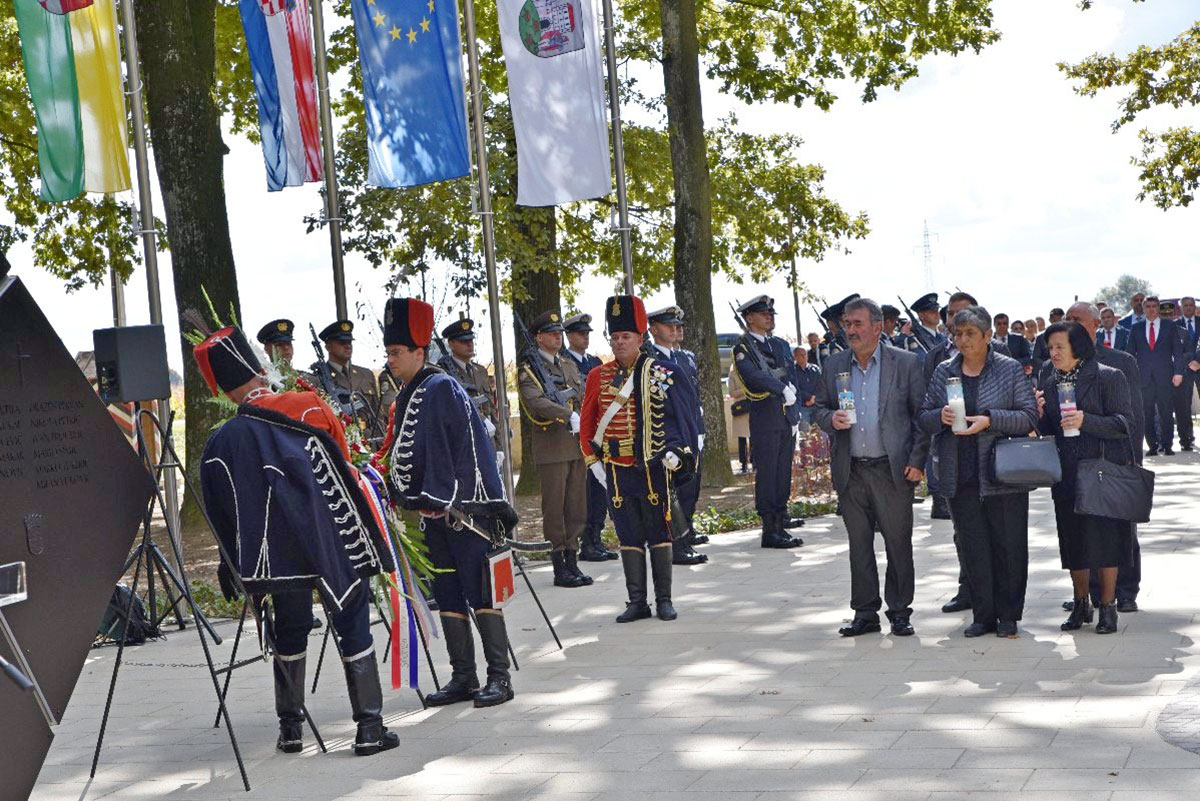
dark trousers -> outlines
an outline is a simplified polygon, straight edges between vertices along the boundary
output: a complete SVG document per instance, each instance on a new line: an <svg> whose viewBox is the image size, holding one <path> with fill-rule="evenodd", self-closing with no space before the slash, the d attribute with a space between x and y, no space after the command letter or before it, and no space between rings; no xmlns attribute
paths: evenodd
<svg viewBox="0 0 1200 801"><path fill-rule="evenodd" d="M687 527L691 527L700 494L702 481L701 468L698 462L691 480L676 488L676 492L679 504L686 518Z"/></svg>
<svg viewBox="0 0 1200 801"><path fill-rule="evenodd" d="M313 620L313 600L311 591L276 592L272 596L274 615L273 635L278 653L287 656L304 653ZM329 621L337 635L343 656L349 658L362 655L374 646L369 623L369 609L370 591L368 579L362 579L343 604L342 610L331 615Z"/></svg>
<svg viewBox="0 0 1200 801"><path fill-rule="evenodd" d="M1023 492L979 497L977 488L959 491L950 501L953 523L960 542L970 590L974 622L989 624L999 620L1014 621L1022 619L1028 574L1028 493Z"/></svg>
<svg viewBox="0 0 1200 801"><path fill-rule="evenodd" d="M1178 428L1180 446L1189 446L1194 444L1194 438L1192 416L1192 399L1193 391L1196 385L1196 374L1189 369L1185 368L1181 386L1172 389L1172 401L1175 423Z"/></svg>
<svg viewBox="0 0 1200 801"><path fill-rule="evenodd" d="M456 531L442 519L422 518L422 525L431 563L440 571L434 574L432 591L440 612L454 612L464 615L468 614L468 605L473 609L491 608L490 600L485 599L483 580L487 554L491 548L491 542L468 530Z"/></svg>
<svg viewBox="0 0 1200 801"><path fill-rule="evenodd" d="M1145 438L1149 449L1167 448L1171 447L1174 439L1173 408L1172 395L1173 389L1169 379L1160 386L1155 384L1143 387L1143 402L1145 426Z"/></svg>
<svg viewBox="0 0 1200 801"><path fill-rule="evenodd" d="M751 455L749 441L749 437L737 437L739 461L743 469L747 468L751 460Z"/></svg>
<svg viewBox="0 0 1200 801"><path fill-rule="evenodd" d="M607 491L589 470L587 476L587 530L598 532L603 530L605 520L607 513Z"/></svg>
<svg viewBox="0 0 1200 801"><path fill-rule="evenodd" d="M898 616L910 616L915 584L912 542L913 519L912 512L913 488L907 483L898 487L892 477L888 461L885 457L877 460L856 460L852 462L849 483L846 490L839 493L842 517L847 530L851 571L851 605L857 619L878 620L878 612L882 606L874 543L874 531L877 526L882 534L887 560L883 595L887 604L886 616L891 620Z"/></svg>
<svg viewBox="0 0 1200 801"><path fill-rule="evenodd" d="M755 481L755 508L760 517L775 515L786 515L791 488L792 464L795 442L790 429L774 430L757 434L752 428L751 444L754 454L756 472Z"/></svg>
<svg viewBox="0 0 1200 801"><path fill-rule="evenodd" d="M1116 586L1116 597L1121 600L1127 600L1136 601L1140 591L1141 569L1141 556L1136 524L1131 524L1130 549L1128 557L1118 569L1118 574ZM1101 594L1099 571L1093 570L1090 577L1089 590L1094 602L1099 602Z"/></svg>

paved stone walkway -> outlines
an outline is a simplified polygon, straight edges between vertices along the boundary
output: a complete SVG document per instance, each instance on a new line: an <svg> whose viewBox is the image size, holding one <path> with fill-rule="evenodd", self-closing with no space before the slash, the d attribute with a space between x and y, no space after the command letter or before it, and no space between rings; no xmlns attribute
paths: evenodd
<svg viewBox="0 0 1200 801"><path fill-rule="evenodd" d="M1030 588L1019 640L961 638L966 616L939 614L957 573L948 523L928 523L928 503L918 506L916 637L840 639L835 631L847 616L848 572L843 530L835 517L813 520L801 532L809 544L795 552L762 552L752 531L714 537L710 565L676 571L678 622L613 623L625 596L618 562L592 567L597 583L592 589L553 590L547 568L533 573L567 647L558 652L528 596L513 602L508 621L522 670L515 674L516 701L488 711L459 706L421 712L412 692L392 694L386 705L389 725L402 736L401 749L369 759L354 759L347 748L353 734L342 678L328 672L310 705L332 752L278 756L268 667L242 669L233 680L233 717L254 790L249 796L241 788L224 731L212 729L214 699L198 643L190 631L129 652L97 778L88 783L88 769L115 650L93 653L33 796L36 801L111 799L508 799L699 801L997 799L1195 799L1200 791L1200 757L1162 741L1155 727L1160 713L1198 675L1196 602L1200 552L1193 540L1200 459L1188 455L1150 465L1159 471L1155 522L1142 528L1145 577L1140 613L1123 615L1118 635L1059 632L1069 582L1059 567L1048 492L1036 492L1031 508ZM441 674L447 673L441 641L433 643Z"/></svg>

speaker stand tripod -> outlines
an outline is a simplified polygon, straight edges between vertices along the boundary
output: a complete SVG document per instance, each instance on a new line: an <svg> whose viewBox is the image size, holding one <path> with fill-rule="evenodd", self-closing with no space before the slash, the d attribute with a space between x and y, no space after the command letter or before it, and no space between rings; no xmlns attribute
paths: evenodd
<svg viewBox="0 0 1200 801"><path fill-rule="evenodd" d="M138 404L135 408L134 420L139 452L154 481L154 494L149 501L143 523L142 542L138 545L126 566L134 569L130 594L121 613L127 629L142 570L145 564L149 596L154 611L154 577L151 570L157 570L168 594L168 609L175 609L176 618L182 629L183 623L177 607L184 600L195 621L199 622L196 628L213 686L245 790L250 791L250 784L221 689L208 641L204 633L208 632L217 644L221 641L195 603L187 577L186 568L178 544L179 540L173 510L169 510L157 481L164 470L179 470L190 491L194 491L162 422L152 412ZM122 630L90 772L91 778L95 777L124 652L126 639ZM177 576L153 541L150 522L156 507L163 513L169 543L178 568ZM161 437L165 449L158 462L154 463L146 445L142 424L143 419L150 421ZM173 583L181 596L172 600L166 576ZM229 565L228 555L217 540L220 558ZM157 620L161 621L167 614L166 610Z"/></svg>

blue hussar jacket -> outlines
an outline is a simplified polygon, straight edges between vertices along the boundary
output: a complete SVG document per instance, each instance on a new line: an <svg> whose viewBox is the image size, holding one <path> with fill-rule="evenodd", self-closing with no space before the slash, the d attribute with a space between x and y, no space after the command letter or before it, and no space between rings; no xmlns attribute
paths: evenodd
<svg viewBox="0 0 1200 801"><path fill-rule="evenodd" d="M364 578L396 568L370 506L337 445L327 433L270 409L243 404L235 417L210 436L201 459L201 479L205 508L224 549L230 554L248 592L255 595L316 587L331 607L340 610L346 599Z"/></svg>
<svg viewBox="0 0 1200 801"><path fill-rule="evenodd" d="M496 462L494 447L480 416L460 384L440 369L426 366L407 383L395 401L391 447L389 451L388 479L394 500L407 509L437 511L452 507L468 515L496 516L508 508Z"/></svg>
<svg viewBox="0 0 1200 801"><path fill-rule="evenodd" d="M787 342L779 337L769 336L761 342L749 334L744 334L733 347L734 364L745 388L750 405L749 422L752 431L766 432L791 428L799 421L801 413L799 394L800 375ZM784 386L789 383L797 390L798 402L784 407ZM782 371L783 379L777 376L776 371Z"/></svg>

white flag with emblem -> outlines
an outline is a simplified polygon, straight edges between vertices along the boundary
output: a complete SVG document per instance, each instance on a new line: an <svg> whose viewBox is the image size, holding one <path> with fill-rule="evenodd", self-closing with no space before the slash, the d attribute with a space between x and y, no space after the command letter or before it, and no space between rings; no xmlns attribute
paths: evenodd
<svg viewBox="0 0 1200 801"><path fill-rule="evenodd" d="M547 206L608 195L612 190L599 22L591 0L497 0L500 30L509 83L509 95L518 153L518 205Z"/></svg>

